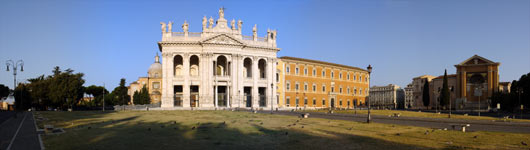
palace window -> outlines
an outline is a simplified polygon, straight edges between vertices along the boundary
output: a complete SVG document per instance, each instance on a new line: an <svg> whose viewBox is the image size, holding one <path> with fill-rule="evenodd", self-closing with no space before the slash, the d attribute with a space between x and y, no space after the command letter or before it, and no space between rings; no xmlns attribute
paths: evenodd
<svg viewBox="0 0 530 150"><path fill-rule="evenodd" d="M288 81L286 84L286 90L289 91L290 89L290 83Z"/></svg>
<svg viewBox="0 0 530 150"><path fill-rule="evenodd" d="M286 97L286 105L289 105L290 103L290 97Z"/></svg>
<svg viewBox="0 0 530 150"><path fill-rule="evenodd" d="M326 99L324 97L322 100L322 107L326 106Z"/></svg>
<svg viewBox="0 0 530 150"><path fill-rule="evenodd" d="M312 90L314 92L316 92L316 84L313 83Z"/></svg>
<svg viewBox="0 0 530 150"><path fill-rule="evenodd" d="M308 67L304 68L304 75L306 75L307 77L308 73L308 69L307 68Z"/></svg>
<svg viewBox="0 0 530 150"><path fill-rule="evenodd" d="M334 86L331 86L331 91L333 94L334 90Z"/></svg>
<svg viewBox="0 0 530 150"><path fill-rule="evenodd" d="M350 80L350 74L348 72L347 76L347 80Z"/></svg>
<svg viewBox="0 0 530 150"><path fill-rule="evenodd" d="M316 69L313 69L312 73L313 74L311 75L316 77Z"/></svg>
<svg viewBox="0 0 530 150"><path fill-rule="evenodd" d="M299 75L299 68L297 66L295 69L295 74L298 75Z"/></svg>
<svg viewBox="0 0 530 150"><path fill-rule="evenodd" d="M288 65L286 68L286 71L289 75L290 71L290 67Z"/></svg>
<svg viewBox="0 0 530 150"><path fill-rule="evenodd" d="M350 88L348 86L347 90L347 94L350 94Z"/></svg>
<svg viewBox="0 0 530 150"><path fill-rule="evenodd" d="M326 85L324 83L322 86L322 92L326 92Z"/></svg>
<svg viewBox="0 0 530 150"><path fill-rule="evenodd" d="M322 72L322 77L325 77L326 75L325 69L323 69Z"/></svg>
<svg viewBox="0 0 530 150"><path fill-rule="evenodd" d="M316 104L316 98L313 98L313 102L312 105L315 106Z"/></svg>
<svg viewBox="0 0 530 150"><path fill-rule="evenodd" d="M296 83L295 86L295 90L298 91L299 91L299 83Z"/></svg>
<svg viewBox="0 0 530 150"><path fill-rule="evenodd" d="M160 87L160 82L155 82L151 83L153 84L153 89L159 89Z"/></svg>
<svg viewBox="0 0 530 150"><path fill-rule="evenodd" d="M305 107L308 103L307 97L305 97L304 100L304 105Z"/></svg>
<svg viewBox="0 0 530 150"><path fill-rule="evenodd" d="M342 87L339 88L339 93L342 93Z"/></svg>
<svg viewBox="0 0 530 150"><path fill-rule="evenodd" d="M299 99L300 98L296 97L295 102L296 106L300 105L299 104Z"/></svg>
<svg viewBox="0 0 530 150"><path fill-rule="evenodd" d="M306 83L304 83L304 91L306 91L307 93L308 89L308 84Z"/></svg>
<svg viewBox="0 0 530 150"><path fill-rule="evenodd" d="M359 90L359 95L362 95L362 89Z"/></svg>
<svg viewBox="0 0 530 150"><path fill-rule="evenodd" d="M354 82L356 79L356 75L354 75L353 78Z"/></svg>
<svg viewBox="0 0 530 150"><path fill-rule="evenodd" d="M335 72L331 71L331 78L334 78L334 73Z"/></svg>
<svg viewBox="0 0 530 150"><path fill-rule="evenodd" d="M279 73L276 73L276 81L279 82Z"/></svg>
<svg viewBox="0 0 530 150"><path fill-rule="evenodd" d="M342 79L342 73L339 73L339 79Z"/></svg>

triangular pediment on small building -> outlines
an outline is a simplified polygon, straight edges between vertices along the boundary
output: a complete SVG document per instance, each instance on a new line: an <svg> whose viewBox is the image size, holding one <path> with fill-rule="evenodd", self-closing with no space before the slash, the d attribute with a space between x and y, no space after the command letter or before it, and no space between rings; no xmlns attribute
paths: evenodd
<svg viewBox="0 0 530 150"><path fill-rule="evenodd" d="M244 45L242 44L244 43L239 40L225 34L219 34L206 39L202 41L202 43L217 44L223 44L240 45Z"/></svg>
<svg viewBox="0 0 530 150"><path fill-rule="evenodd" d="M497 63L492 61L477 55L475 55L458 64L459 66L466 65L476 65L491 64L495 64Z"/></svg>

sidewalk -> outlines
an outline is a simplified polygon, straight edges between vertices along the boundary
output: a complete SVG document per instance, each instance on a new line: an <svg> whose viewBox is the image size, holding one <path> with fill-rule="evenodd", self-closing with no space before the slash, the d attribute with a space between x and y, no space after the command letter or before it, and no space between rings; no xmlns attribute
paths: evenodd
<svg viewBox="0 0 530 150"><path fill-rule="evenodd" d="M5 149L10 150L37 150L41 149L41 147L39 139L34 122L33 113L29 112L19 112L16 118L13 117L8 119L0 125L0 141L0 149L5 150Z"/></svg>

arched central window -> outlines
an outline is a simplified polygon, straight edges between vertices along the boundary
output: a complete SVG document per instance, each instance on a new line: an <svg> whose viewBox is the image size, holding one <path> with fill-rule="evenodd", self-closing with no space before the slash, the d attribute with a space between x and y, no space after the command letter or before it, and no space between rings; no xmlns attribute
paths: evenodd
<svg viewBox="0 0 530 150"><path fill-rule="evenodd" d="M243 76L249 78L253 77L252 76L252 60L249 58L245 58L244 61L244 65Z"/></svg>
<svg viewBox="0 0 530 150"><path fill-rule="evenodd" d="M260 59L258 63L259 72L260 78L265 79L266 77L266 61L264 59Z"/></svg>
<svg viewBox="0 0 530 150"><path fill-rule="evenodd" d="M215 69L214 71L215 75L222 76L228 75L227 73L228 68L228 64L227 59L225 56L222 55L217 57L216 65L214 69Z"/></svg>
<svg viewBox="0 0 530 150"><path fill-rule="evenodd" d="M190 70L189 72L190 76L198 76L199 74L199 57L195 55L194 55L190 57Z"/></svg>
<svg viewBox="0 0 530 150"><path fill-rule="evenodd" d="M178 55L177 54L174 58L173 62L174 64L173 63L174 76L181 76L182 74L183 64L183 60L182 56Z"/></svg>

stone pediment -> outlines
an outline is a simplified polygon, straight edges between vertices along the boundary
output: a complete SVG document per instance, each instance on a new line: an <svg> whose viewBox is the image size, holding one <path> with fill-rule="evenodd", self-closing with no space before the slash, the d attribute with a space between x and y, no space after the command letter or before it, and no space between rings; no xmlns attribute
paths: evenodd
<svg viewBox="0 0 530 150"><path fill-rule="evenodd" d="M493 64L497 64L497 63L482 57L477 55L475 55L473 56L458 64L457 64L458 66L469 65L482 65Z"/></svg>
<svg viewBox="0 0 530 150"><path fill-rule="evenodd" d="M207 40L203 40L202 43L217 44L222 44L239 45L244 45L242 44L244 43L239 40L225 34L219 34L221 35L216 35L206 39Z"/></svg>

